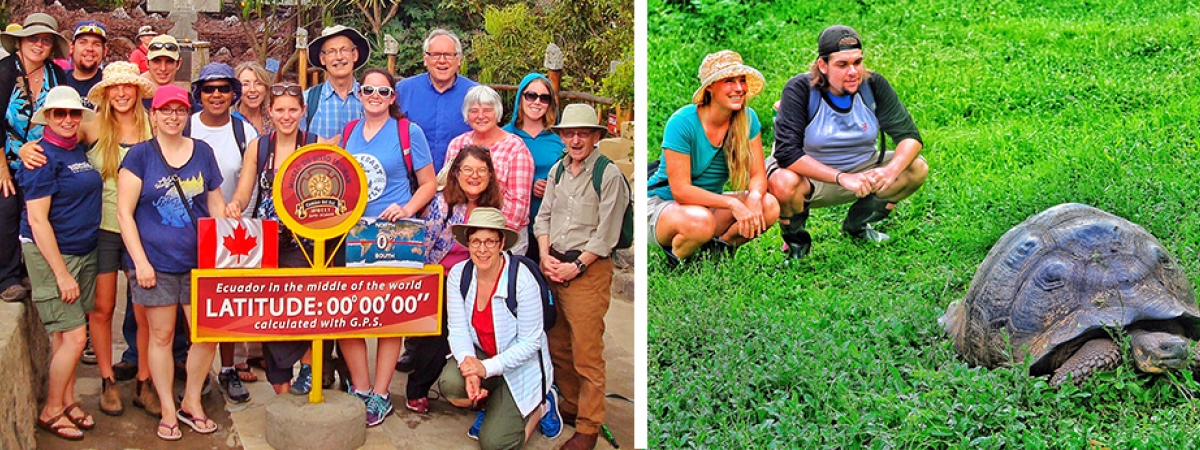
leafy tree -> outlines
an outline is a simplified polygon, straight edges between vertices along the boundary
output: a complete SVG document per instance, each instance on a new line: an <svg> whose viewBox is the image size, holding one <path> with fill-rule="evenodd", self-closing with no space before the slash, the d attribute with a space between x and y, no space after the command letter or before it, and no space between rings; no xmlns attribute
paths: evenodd
<svg viewBox="0 0 1200 450"><path fill-rule="evenodd" d="M478 35L473 39L474 57L480 62L479 83L501 83L514 84L529 72L540 70L543 66L543 59L546 47L550 42L551 36L548 30L541 26L542 19L533 14L525 4L514 4L502 9L488 7L484 14L486 32Z"/></svg>

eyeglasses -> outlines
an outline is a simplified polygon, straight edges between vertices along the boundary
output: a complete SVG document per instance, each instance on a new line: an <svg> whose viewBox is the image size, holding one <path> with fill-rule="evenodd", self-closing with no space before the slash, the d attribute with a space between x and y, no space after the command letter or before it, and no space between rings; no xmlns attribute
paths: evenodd
<svg viewBox="0 0 1200 450"><path fill-rule="evenodd" d="M459 167L459 174L468 177L478 175L481 177L489 175L489 170L485 167L473 168L475 167Z"/></svg>
<svg viewBox="0 0 1200 450"><path fill-rule="evenodd" d="M286 95L297 97L301 96L303 92L301 86L294 84L286 83L288 84L275 84L270 87L270 91L271 95L276 97Z"/></svg>
<svg viewBox="0 0 1200 450"><path fill-rule="evenodd" d="M559 137L565 140L571 139L576 137L585 138L590 137L595 132L591 129L568 129L559 131Z"/></svg>
<svg viewBox="0 0 1200 450"><path fill-rule="evenodd" d="M323 50L322 53L326 55L332 56L336 56L340 54L351 55L356 51L357 51L357 47L344 47L342 48L335 48L327 50Z"/></svg>
<svg viewBox="0 0 1200 450"><path fill-rule="evenodd" d="M54 43L54 37L48 34L38 35L23 38L28 42L32 44L40 44L44 46L52 46Z"/></svg>
<svg viewBox="0 0 1200 450"><path fill-rule="evenodd" d="M205 84L200 89L202 93L209 94L219 91L222 93L229 93L233 91L233 86L229 84L217 85L209 84Z"/></svg>
<svg viewBox="0 0 1200 450"><path fill-rule="evenodd" d="M549 94L540 94L532 92L526 92L521 96L527 101L532 102L539 101L544 104L549 105L551 104L553 97Z"/></svg>
<svg viewBox="0 0 1200 450"><path fill-rule="evenodd" d="M381 86L361 85L359 91L364 96L368 96L376 94L383 98L391 97L395 92L393 88L386 86Z"/></svg>
<svg viewBox="0 0 1200 450"><path fill-rule="evenodd" d="M425 56L433 60L452 60L458 56L458 52L424 52Z"/></svg>
<svg viewBox="0 0 1200 450"><path fill-rule="evenodd" d="M500 241L499 239L490 239L482 240L476 239L472 239L468 242L470 248L479 248L481 245L487 249L491 249L495 248L499 245Z"/></svg>
<svg viewBox="0 0 1200 450"><path fill-rule="evenodd" d="M83 111L76 109L54 109L50 111L52 118L58 120L62 120L69 116L74 119L81 119L83 115Z"/></svg>
<svg viewBox="0 0 1200 450"><path fill-rule="evenodd" d="M189 109L186 107L179 107L177 108L161 108L158 110L160 114L171 116L185 116L189 115Z"/></svg>
<svg viewBox="0 0 1200 450"><path fill-rule="evenodd" d="M154 51L165 50L171 52L178 52L179 48L178 44L170 43L153 43L148 46L148 51Z"/></svg>

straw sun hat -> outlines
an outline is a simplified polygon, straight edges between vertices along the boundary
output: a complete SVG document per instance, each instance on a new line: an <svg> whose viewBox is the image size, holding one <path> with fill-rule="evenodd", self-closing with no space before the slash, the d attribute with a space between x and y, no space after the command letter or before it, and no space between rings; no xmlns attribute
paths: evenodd
<svg viewBox="0 0 1200 450"><path fill-rule="evenodd" d="M82 122L88 122L95 119L95 114L92 110L84 106L81 98L73 88L69 86L64 85L52 88L46 95L46 99L42 107L36 111L30 120L31 123L41 125L48 125L48 121L46 117L46 111L56 109L79 110L83 111Z"/></svg>
<svg viewBox="0 0 1200 450"><path fill-rule="evenodd" d="M94 105L99 105L103 102L108 87L120 85L135 85L139 91L139 97L143 99L153 98L157 87L149 80L141 76L137 65L126 61L119 61L108 64L103 70L102 80L88 91L88 100Z"/></svg>
<svg viewBox="0 0 1200 450"><path fill-rule="evenodd" d="M33 13L26 18L20 29L13 31L6 31L0 34L0 45L11 54L18 51L20 39L41 34L51 34L54 38L55 44L52 48L51 58L66 58L70 54L68 40L59 33L57 20L48 14L42 13Z"/></svg>
<svg viewBox="0 0 1200 450"><path fill-rule="evenodd" d="M599 130L603 132L607 132L607 127L599 124L599 121L595 109L587 104L578 103L569 105L564 108L560 123L551 127L555 131L574 128L586 128Z"/></svg>
<svg viewBox="0 0 1200 450"><path fill-rule="evenodd" d="M702 103L706 88L716 81L734 77L747 76L748 98L754 97L761 93L765 85L765 79L759 71L749 66L743 64L743 60L739 54L730 50L724 50L714 53L708 54L703 61L697 74L702 83L693 95L693 103L698 104Z"/></svg>
<svg viewBox="0 0 1200 450"><path fill-rule="evenodd" d="M506 226L506 221L501 211L495 208L480 207L472 210L467 223L451 225L451 230L456 240L464 247L469 248L469 235L477 229L488 229L497 231L503 235L505 242L503 250L509 250L516 245L519 238L518 233Z"/></svg>

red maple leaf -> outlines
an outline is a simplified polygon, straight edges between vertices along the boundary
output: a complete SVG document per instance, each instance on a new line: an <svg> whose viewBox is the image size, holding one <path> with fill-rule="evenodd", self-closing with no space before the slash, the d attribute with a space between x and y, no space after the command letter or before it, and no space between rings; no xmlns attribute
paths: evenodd
<svg viewBox="0 0 1200 450"><path fill-rule="evenodd" d="M238 263L242 262L240 257L245 256L249 256L250 252L256 248L258 244L257 238L252 236L247 236L246 230L239 221L232 234L222 238L222 245L234 256L238 256Z"/></svg>

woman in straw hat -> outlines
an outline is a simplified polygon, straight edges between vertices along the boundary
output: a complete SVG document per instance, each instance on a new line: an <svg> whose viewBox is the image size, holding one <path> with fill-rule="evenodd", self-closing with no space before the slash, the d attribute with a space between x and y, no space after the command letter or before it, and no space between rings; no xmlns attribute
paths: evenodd
<svg viewBox="0 0 1200 450"><path fill-rule="evenodd" d="M650 237L664 250L670 266L674 267L703 249L731 255L738 246L758 237L778 219L779 206L774 197L768 194L759 120L754 110L748 107L749 100L762 92L765 80L757 70L744 64L736 52L724 50L706 56L699 70L700 86L693 95L692 104L679 109L669 119L664 132L663 151L658 169L648 180L648 212ZM734 192L724 192L727 183Z"/></svg>
<svg viewBox="0 0 1200 450"><path fill-rule="evenodd" d="M532 225L540 207L546 187L547 179L551 166L562 158L565 147L564 141L550 128L558 123L558 99L550 81L546 76L536 73L529 73L518 87L512 120L502 129L521 138L530 152L535 165L529 214L530 218L526 233L532 237ZM536 239L529 239L525 255L536 261L540 258Z"/></svg>
<svg viewBox="0 0 1200 450"><path fill-rule="evenodd" d="M0 120L0 140L5 140L7 170L0 170L0 299L7 301L18 301L26 292L20 285L22 276L21 255L17 234L23 204L12 176L19 165L16 161L19 147L26 142L40 138L42 134L42 126L31 122L30 118L43 103L47 92L65 81L65 73L56 65L50 62L52 58L68 55L68 43L58 32L58 24L53 17L43 13L33 13L26 18L21 28L0 33L0 45L12 54L0 60L0 108L3 108L4 120Z"/></svg>
<svg viewBox="0 0 1200 450"><path fill-rule="evenodd" d="M81 123L94 120L94 113L83 106L79 94L67 85L50 89L43 105L30 119L33 123L46 126L40 145L45 149L46 164L36 169L19 169L17 179L25 197L27 214L21 221L22 248L33 288L33 301L52 340L52 352L47 402L36 420L40 427L64 439L79 440L83 438L82 430L91 430L95 424L93 418L81 409L75 398L75 373L87 341L87 314L93 310L100 220L102 183L100 175L87 160L86 148L76 137Z"/></svg>
<svg viewBox="0 0 1200 450"><path fill-rule="evenodd" d="M95 310L88 317L97 362L102 378L101 412L114 416L122 415L123 409L113 370L113 356L111 330L117 291L117 271L121 269L124 250L116 215L117 191L117 177L121 162L130 148L135 144L149 139L151 135L149 119L141 100L151 98L156 88L150 81L140 76L134 64L121 61L105 66L101 81L89 91L88 98L97 109L96 120L84 123L79 130L79 141L90 147L87 153L89 161L101 175L104 182L98 258L98 273L96 285ZM143 357L134 404L148 406L152 413L157 411L158 402L148 384L149 370ZM26 168L37 168L45 164L44 149L36 142L30 142L21 147L20 156ZM139 355L144 355L148 336L143 327L143 336L136 342L142 349Z"/></svg>
<svg viewBox="0 0 1200 450"><path fill-rule="evenodd" d="M117 217L127 252L127 265L133 266L131 289L135 308L142 308L150 338L146 354L153 384L157 391L162 418L155 433L162 439L174 441L183 437L177 422L183 422L199 434L216 432L217 424L205 415L200 398L203 384L215 354L216 343L193 343L188 352L186 389L183 401L177 410L173 397L174 371L172 347L177 311L181 304L190 322L190 272L197 267L197 222L199 217L225 218L225 202L219 190L223 179L212 148L203 141L182 136L182 132L192 110L188 93L177 85L158 87L152 102L151 119L157 132L155 138L132 146L122 163L118 179Z"/></svg>
<svg viewBox="0 0 1200 450"><path fill-rule="evenodd" d="M496 208L475 208L466 224L451 225L456 242L469 250L469 260L457 264L449 270L446 282L448 337L453 358L445 363L440 379L440 390L453 405L464 408L482 406L487 412L478 431L470 435L478 439L482 449L520 448L533 433L546 409L543 402L547 388L553 381L553 370L543 327L542 302L536 274L504 251L512 249L520 235L506 225L506 218ZM510 277L515 276L516 313L510 310L508 304ZM469 276L471 281L465 296L459 288L463 276Z"/></svg>

